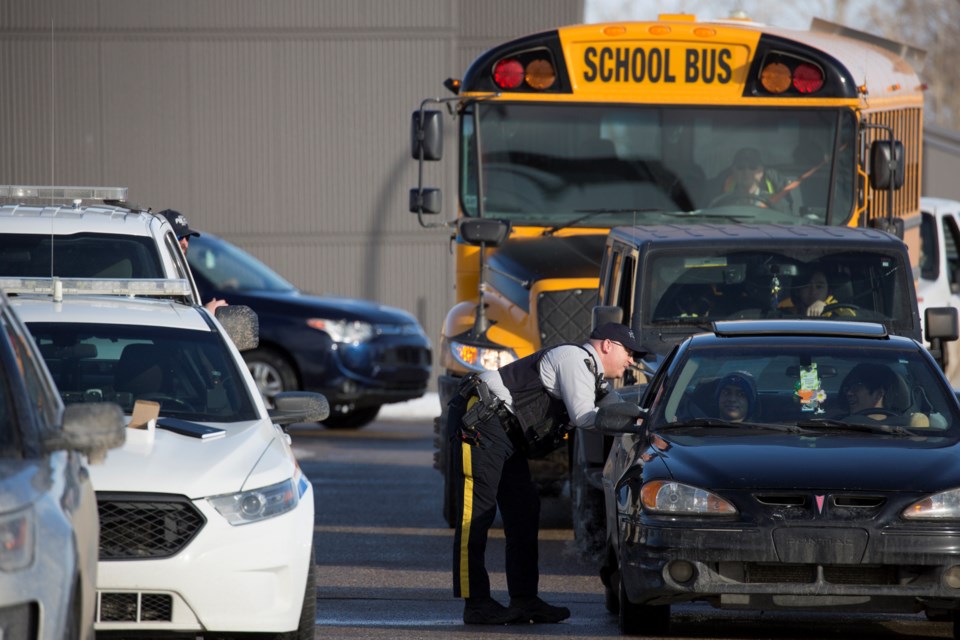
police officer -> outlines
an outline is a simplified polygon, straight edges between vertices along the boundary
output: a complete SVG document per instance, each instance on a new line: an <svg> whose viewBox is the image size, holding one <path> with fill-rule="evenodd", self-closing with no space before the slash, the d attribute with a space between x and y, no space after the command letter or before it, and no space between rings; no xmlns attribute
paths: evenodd
<svg viewBox="0 0 960 640"><path fill-rule="evenodd" d="M190 228L186 219L178 210L166 209L159 212L170 224L177 238L184 256L186 256L189 246L189 239L193 236L200 236L200 233ZM203 306L211 313L215 313L216 309L223 306L229 306L225 300L214 298Z"/></svg>
<svg viewBox="0 0 960 640"><path fill-rule="evenodd" d="M619 378L641 353L633 331L619 323L605 323L594 330L584 345L566 344L543 349L497 370L466 377L448 407L448 418L461 426L450 450L454 460L454 481L459 500L453 552L454 595L465 599L463 619L466 624L507 624L521 622L559 622L569 617L569 609L548 604L538 597L539 570L538 566L539 492L529 472L528 459L542 456L565 444L566 431L572 427L592 427L600 399L609 391L607 378ZM511 604L505 607L491 597L489 579L484 560L487 537L499 506L506 540L506 575Z"/></svg>

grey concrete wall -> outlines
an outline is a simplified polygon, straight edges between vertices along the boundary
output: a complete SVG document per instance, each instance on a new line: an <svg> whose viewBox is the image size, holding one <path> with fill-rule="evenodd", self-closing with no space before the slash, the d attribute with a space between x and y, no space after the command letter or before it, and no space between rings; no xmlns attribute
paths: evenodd
<svg viewBox="0 0 960 640"><path fill-rule="evenodd" d="M130 199L155 209L172 208L185 212L192 226L220 235L245 248L305 290L372 299L416 313L436 346L442 321L453 300L452 262L446 232L422 230L407 209L407 190L416 183L416 164L409 157L409 115L425 97L446 95L442 80L462 75L473 56L499 41L583 20L583 0L4 0L0 5L0 101L0 184L92 184L130 187ZM455 215L454 144L448 144L447 162L430 169L430 183L444 188L446 217Z"/></svg>

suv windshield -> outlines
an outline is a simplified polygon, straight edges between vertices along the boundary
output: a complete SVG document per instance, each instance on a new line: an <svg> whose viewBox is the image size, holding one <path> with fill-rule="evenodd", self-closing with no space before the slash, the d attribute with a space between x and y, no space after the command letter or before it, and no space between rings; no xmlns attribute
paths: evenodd
<svg viewBox="0 0 960 640"><path fill-rule="evenodd" d="M911 289L905 279L910 276L898 256L882 252L862 251L825 251L814 246L773 251L720 252L715 250L684 250L682 254L651 251L642 288L646 295L644 323L654 325L699 324L705 320L812 317L825 319L881 322L900 330L912 327L910 302L904 294Z"/></svg>
<svg viewBox="0 0 960 640"><path fill-rule="evenodd" d="M653 410L652 424L656 426L688 422L699 429L713 421L748 424L786 424L820 433L891 433L893 428L918 435L959 436L956 400L932 362L917 349L874 348L861 344L852 347L846 340L842 346L810 337L754 341L749 345L691 346L672 370L670 382Z"/></svg>
<svg viewBox="0 0 960 640"><path fill-rule="evenodd" d="M686 221L776 222L786 224L841 224L852 214L855 156L854 121L850 112L832 109L737 109L580 104L554 105L526 103L478 102L465 107L461 121L461 205L466 215L478 216L478 146L481 166L484 215L523 224L552 226L569 222L591 211L607 212L580 222L599 227L627 224L656 224ZM760 198L738 196L748 179L754 179Z"/></svg>
<svg viewBox="0 0 960 640"><path fill-rule="evenodd" d="M151 237L97 233L81 233L69 235L52 235L5 233L0 235L0 276L15 277L125 278L163 278L164 274L154 241Z"/></svg>
<svg viewBox="0 0 960 640"><path fill-rule="evenodd" d="M223 339L213 331L191 331L178 329L105 324L29 323L29 327L52 374L65 403L110 401L118 404L130 415L136 399L159 401L162 414L188 420L210 422L231 422L257 419L257 415L246 386Z"/></svg>

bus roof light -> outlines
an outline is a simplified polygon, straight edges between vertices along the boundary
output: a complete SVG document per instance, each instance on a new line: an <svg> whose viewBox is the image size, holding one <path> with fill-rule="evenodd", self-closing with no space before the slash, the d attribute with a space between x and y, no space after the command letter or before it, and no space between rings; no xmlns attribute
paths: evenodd
<svg viewBox="0 0 960 640"><path fill-rule="evenodd" d="M525 79L528 85L535 89L541 90L550 88L556 80L556 72L551 62L543 59L535 59L527 64L525 72Z"/></svg>
<svg viewBox="0 0 960 640"><path fill-rule="evenodd" d="M517 60L513 58L508 58L498 61L493 68L493 78L496 85L502 89L515 89L520 86L524 79L525 72L521 63Z"/></svg>
<svg viewBox="0 0 960 640"><path fill-rule="evenodd" d="M762 70L760 76L760 82L764 89L773 94L780 94L788 90L791 85L792 79L790 70L785 64L778 62L767 64Z"/></svg>
<svg viewBox="0 0 960 640"><path fill-rule="evenodd" d="M825 82L823 70L814 65L807 63L801 63L794 69L793 76L793 85L796 90L803 94L807 94L814 93L822 88Z"/></svg>

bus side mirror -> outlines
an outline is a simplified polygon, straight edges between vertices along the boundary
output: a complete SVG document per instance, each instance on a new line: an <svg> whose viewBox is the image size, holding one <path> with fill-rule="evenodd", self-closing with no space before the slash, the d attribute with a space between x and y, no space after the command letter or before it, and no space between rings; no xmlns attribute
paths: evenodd
<svg viewBox="0 0 960 640"><path fill-rule="evenodd" d="M411 151L413 159L417 160L438 161L442 159L443 136L442 113L437 110L417 110L412 113L411 140Z"/></svg>
<svg viewBox="0 0 960 640"><path fill-rule="evenodd" d="M616 306L594 306L592 312L592 330L602 325L610 322L619 324L623 322L623 308Z"/></svg>
<svg viewBox="0 0 960 640"><path fill-rule="evenodd" d="M460 235L466 243L476 246L497 247L508 237L510 229L510 223L501 220L489 218L465 218L460 221L459 226Z"/></svg>
<svg viewBox="0 0 960 640"><path fill-rule="evenodd" d="M440 189L432 188L427 188L423 189L417 188L412 188L409 193L409 212L416 213L436 214L441 212L442 198L442 193Z"/></svg>
<svg viewBox="0 0 960 640"><path fill-rule="evenodd" d="M870 181L872 188L877 190L898 189L903 186L905 169L904 164L904 150L902 142L895 140L876 140L870 145Z"/></svg>

